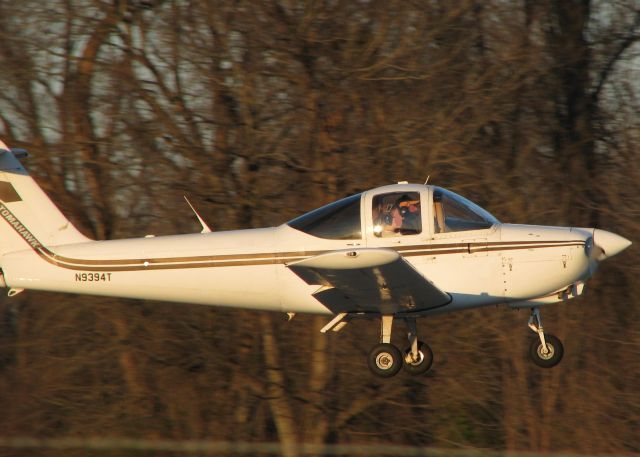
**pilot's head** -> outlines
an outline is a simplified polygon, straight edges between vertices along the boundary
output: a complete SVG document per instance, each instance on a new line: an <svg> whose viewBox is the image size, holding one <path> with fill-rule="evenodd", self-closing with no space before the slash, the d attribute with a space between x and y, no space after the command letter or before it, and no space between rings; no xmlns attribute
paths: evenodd
<svg viewBox="0 0 640 457"><path fill-rule="evenodd" d="M378 232L391 231L402 226L402 216L400 213L400 208L396 203L390 208L388 208L380 218L380 224L376 226L378 227Z"/></svg>

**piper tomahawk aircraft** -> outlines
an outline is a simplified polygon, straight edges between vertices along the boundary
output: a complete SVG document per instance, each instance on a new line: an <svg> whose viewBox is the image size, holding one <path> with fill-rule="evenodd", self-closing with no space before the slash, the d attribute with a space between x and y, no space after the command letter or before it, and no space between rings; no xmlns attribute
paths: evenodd
<svg viewBox="0 0 640 457"><path fill-rule="evenodd" d="M599 229L504 224L471 201L440 187L403 183L376 188L335 202L298 217L278 227L212 233L200 217L203 233L118 240L96 241L84 237L56 207L17 160L27 152L9 148L0 141L0 285L9 288L9 297L26 289L179 302L285 312L292 316L297 312L334 315L321 332L341 330L351 319L362 317L380 318L381 337L367 357L371 372L384 378L395 375L402 366L411 374L423 374L432 367L433 355L428 345L418 339L416 318L507 302L513 308L531 308L528 326L537 334L529 350L534 363L542 367L554 367L564 355L561 340L544 332L539 307L579 296L601 261L622 251L632 243L621 236ZM408 330L408 341L403 353L391 341L393 319L404 321Z"/></svg>

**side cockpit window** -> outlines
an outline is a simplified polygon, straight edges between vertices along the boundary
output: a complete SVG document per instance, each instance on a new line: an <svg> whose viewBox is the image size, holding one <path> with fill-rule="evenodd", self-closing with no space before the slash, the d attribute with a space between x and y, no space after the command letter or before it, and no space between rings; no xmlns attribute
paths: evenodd
<svg viewBox="0 0 640 457"><path fill-rule="evenodd" d="M377 195L373 198L372 206L374 227L373 230L375 236L380 237L392 237L418 234L422 232L421 207L420 196L418 192L396 192Z"/></svg>
<svg viewBox="0 0 640 457"><path fill-rule="evenodd" d="M361 213L360 209L361 201L361 194L357 194L332 203L305 214L289 222L288 225L293 228L313 236L328 239L335 239L339 240L350 239L362 239L361 226Z"/></svg>
<svg viewBox="0 0 640 457"><path fill-rule="evenodd" d="M496 218L482 208L463 197L441 188L434 188L433 201L434 199L434 227L435 233L443 233L486 229L491 227L499 221Z"/></svg>

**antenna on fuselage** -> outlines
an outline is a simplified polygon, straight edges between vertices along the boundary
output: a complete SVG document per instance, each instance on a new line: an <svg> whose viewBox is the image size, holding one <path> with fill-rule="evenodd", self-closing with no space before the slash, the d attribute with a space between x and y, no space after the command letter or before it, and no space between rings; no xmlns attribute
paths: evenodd
<svg viewBox="0 0 640 457"><path fill-rule="evenodd" d="M185 200L188 204L196 216L202 227L201 233L208 233L212 232L211 228L209 227L194 207L190 202L186 196L183 196Z"/></svg>
<svg viewBox="0 0 640 457"><path fill-rule="evenodd" d="M428 185L427 184L430 178L430 175L428 175L424 183L424 185Z"/></svg>

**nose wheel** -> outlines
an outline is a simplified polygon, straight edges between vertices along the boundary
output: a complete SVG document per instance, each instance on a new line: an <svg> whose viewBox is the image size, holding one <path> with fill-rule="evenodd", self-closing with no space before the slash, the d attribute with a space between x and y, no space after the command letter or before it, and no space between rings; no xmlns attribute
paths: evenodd
<svg viewBox="0 0 640 457"><path fill-rule="evenodd" d="M529 354L533 362L537 365L544 368L550 368L556 366L562 359L564 353L564 349L561 340L552 334L545 334L543 328L539 311L537 308L533 308L528 325L532 330L538 334L538 337L533 339L530 346Z"/></svg>
<svg viewBox="0 0 640 457"><path fill-rule="evenodd" d="M383 315L381 318L381 332L380 343L373 347L369 353L368 358L368 365L372 373L377 376L384 378L389 378L397 374L403 366L407 372L413 375L418 375L423 374L429 371L433 364L433 354L431 348L424 342L418 340L417 335L417 326L414 318L404 318L409 330L408 332L409 346L402 354L397 347L390 343L393 319L393 315Z"/></svg>

